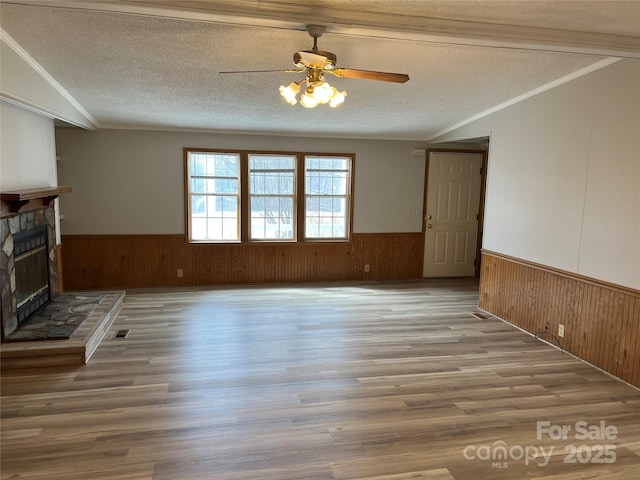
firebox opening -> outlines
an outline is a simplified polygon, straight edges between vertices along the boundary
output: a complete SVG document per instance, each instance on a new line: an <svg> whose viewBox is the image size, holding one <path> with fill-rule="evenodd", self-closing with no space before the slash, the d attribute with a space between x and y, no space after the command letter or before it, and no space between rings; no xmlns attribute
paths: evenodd
<svg viewBox="0 0 640 480"><path fill-rule="evenodd" d="M25 323L30 316L43 306L50 301L47 231L47 227L44 225L27 231L16 234L13 239L14 243L15 276L16 286L17 313L18 327Z"/></svg>

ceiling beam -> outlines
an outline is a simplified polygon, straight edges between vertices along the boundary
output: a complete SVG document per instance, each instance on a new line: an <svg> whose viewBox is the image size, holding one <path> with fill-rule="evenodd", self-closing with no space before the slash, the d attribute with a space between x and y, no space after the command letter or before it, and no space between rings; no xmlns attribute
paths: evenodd
<svg viewBox="0 0 640 480"><path fill-rule="evenodd" d="M488 23L445 19L422 16L392 14L323 7L286 1L252 0L218 0L214 2L193 0L47 0L4 0L4 3L78 9L163 17L196 21L290 29L304 31L307 23L327 25L327 33L473 46L533 50L626 58L640 58L640 37Z"/></svg>

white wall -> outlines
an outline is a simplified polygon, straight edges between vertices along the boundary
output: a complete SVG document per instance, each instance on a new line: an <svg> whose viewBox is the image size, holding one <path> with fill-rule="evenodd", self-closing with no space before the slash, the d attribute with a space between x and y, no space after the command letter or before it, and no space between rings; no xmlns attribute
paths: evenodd
<svg viewBox="0 0 640 480"><path fill-rule="evenodd" d="M634 288L640 288L640 60L624 60L518 103L446 134L437 140L448 141L491 133L490 143L483 248L590 277Z"/></svg>
<svg viewBox="0 0 640 480"><path fill-rule="evenodd" d="M343 153L355 153L354 233L402 232L420 232L425 159L413 156L414 142L404 142L269 136L122 130L101 130L92 132L69 128L57 128L56 133L58 154L61 158L59 170L61 184L72 186L73 192L61 198L61 209L65 217L63 234L184 234L184 184L183 147Z"/></svg>
<svg viewBox="0 0 640 480"><path fill-rule="evenodd" d="M54 123L52 119L40 115L0 100L0 191L57 186L57 174L55 148ZM55 209L56 213L56 242L60 244L61 238L58 201L56 201Z"/></svg>
<svg viewBox="0 0 640 480"><path fill-rule="evenodd" d="M53 120L0 100L0 190L5 191L26 188L35 188L57 185L54 126Z"/></svg>

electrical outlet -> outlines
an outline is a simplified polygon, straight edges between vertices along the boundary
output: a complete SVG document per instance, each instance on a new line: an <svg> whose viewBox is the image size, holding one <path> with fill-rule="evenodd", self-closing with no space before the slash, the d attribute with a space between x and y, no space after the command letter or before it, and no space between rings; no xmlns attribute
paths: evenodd
<svg viewBox="0 0 640 480"><path fill-rule="evenodd" d="M364 268L364 272L367 273L371 272L370 271L370 266L369 264L365 264Z"/></svg>
<svg viewBox="0 0 640 480"><path fill-rule="evenodd" d="M559 324L558 329L558 336L560 337L564 337L564 333L565 331L564 326L563 324Z"/></svg>
<svg viewBox="0 0 640 480"><path fill-rule="evenodd" d="M178 278L182 278L183 276L183 269L177 269L177 276Z"/></svg>

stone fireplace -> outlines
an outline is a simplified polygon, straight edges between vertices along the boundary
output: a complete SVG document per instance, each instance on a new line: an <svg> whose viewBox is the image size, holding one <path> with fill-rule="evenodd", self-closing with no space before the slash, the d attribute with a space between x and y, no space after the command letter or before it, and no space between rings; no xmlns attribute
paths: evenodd
<svg viewBox="0 0 640 480"><path fill-rule="evenodd" d="M0 369L7 369L61 366L76 366L85 364L97 348L117 316L125 297L125 291L86 294L81 292L62 294L62 282L59 272L59 252L56 240L56 221L54 203L59 194L72 191L69 187L46 187L38 189L0 192L0 277L2 341L0 345Z"/></svg>
<svg viewBox="0 0 640 480"><path fill-rule="evenodd" d="M1 311L2 341L14 332L32 315L59 293L58 262L56 246L55 215L53 203L58 193L70 190L62 187L2 193L2 208L0 222L0 283L2 304Z"/></svg>

